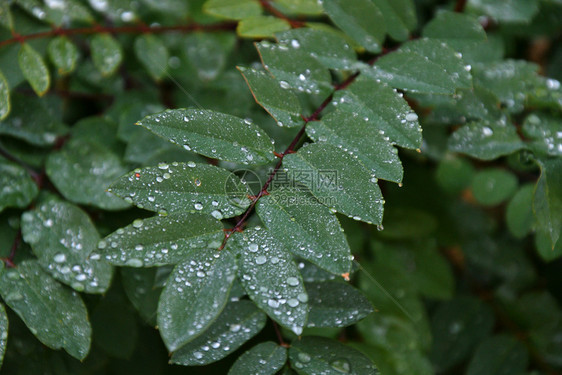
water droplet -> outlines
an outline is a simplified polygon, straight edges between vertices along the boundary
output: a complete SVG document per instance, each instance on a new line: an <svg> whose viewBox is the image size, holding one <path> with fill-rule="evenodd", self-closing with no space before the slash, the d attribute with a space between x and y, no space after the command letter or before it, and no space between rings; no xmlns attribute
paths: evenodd
<svg viewBox="0 0 562 375"><path fill-rule="evenodd" d="M257 244L253 243L249 245L248 250L251 252L256 252L258 249L259 248Z"/></svg>
<svg viewBox="0 0 562 375"><path fill-rule="evenodd" d="M201 182L199 179L196 179L194 182L196 186L199 186L197 187L201 186L202 183Z"/></svg>
<svg viewBox="0 0 562 375"><path fill-rule="evenodd" d="M304 362L302 363L307 363L311 361L311 357L308 353L300 352L297 356L299 361Z"/></svg>
<svg viewBox="0 0 562 375"><path fill-rule="evenodd" d="M203 209L203 205L200 203L196 203L195 202L194 207L197 210L201 210Z"/></svg>
<svg viewBox="0 0 562 375"><path fill-rule="evenodd" d="M331 362L330 361L330 366L335 370L342 373L349 373L351 370L351 366L348 360L344 359L337 359Z"/></svg>
<svg viewBox="0 0 562 375"><path fill-rule="evenodd" d="M126 265L132 267L140 267L144 264L143 263L141 260L133 258L132 258L128 260L127 259Z"/></svg>
<svg viewBox="0 0 562 375"><path fill-rule="evenodd" d="M287 280L288 285L292 286L296 286L299 285L299 281L298 278L294 277L289 277Z"/></svg>
<svg viewBox="0 0 562 375"><path fill-rule="evenodd" d="M143 220L141 219L137 219L133 221L132 226L136 228L139 228L143 226Z"/></svg>
<svg viewBox="0 0 562 375"><path fill-rule="evenodd" d="M408 113L405 117L406 120L409 121L416 121L418 119L418 115L415 113Z"/></svg>
<svg viewBox="0 0 562 375"><path fill-rule="evenodd" d="M261 265L266 263L267 262L267 258L265 256L261 255L257 257L255 261L257 263L255 264Z"/></svg>
<svg viewBox="0 0 562 375"><path fill-rule="evenodd" d="M292 298L287 301L287 304L291 307L295 307L299 305L299 301L296 299Z"/></svg>
<svg viewBox="0 0 562 375"><path fill-rule="evenodd" d="M53 259L57 263L61 263L65 262L66 258L66 255L62 253L58 253L60 254L56 254Z"/></svg>
<svg viewBox="0 0 562 375"><path fill-rule="evenodd" d="M196 167L196 163L192 161L190 161L187 163L188 167L192 168Z"/></svg>

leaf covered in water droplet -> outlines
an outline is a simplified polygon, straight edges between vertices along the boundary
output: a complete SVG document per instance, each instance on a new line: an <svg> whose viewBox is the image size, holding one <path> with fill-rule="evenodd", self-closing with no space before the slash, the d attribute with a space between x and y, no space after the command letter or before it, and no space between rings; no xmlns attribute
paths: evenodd
<svg viewBox="0 0 562 375"><path fill-rule="evenodd" d="M91 340L91 328L88 319L86 307L78 294L64 287L44 272L34 260L21 261L16 268L4 269L4 263L0 261L0 294L7 305L17 313L31 331L42 343L51 348L56 349L64 348L72 356L81 360L85 358L89 351Z"/></svg>
<svg viewBox="0 0 562 375"><path fill-rule="evenodd" d="M65 202L52 202L43 203L35 209L24 213L22 217L22 230L23 238L31 247L41 266L55 278L80 292L95 293L104 293L109 286L113 272L112 267L98 256L90 256L99 238L99 234L87 214L75 205Z"/></svg>
<svg viewBox="0 0 562 375"><path fill-rule="evenodd" d="M273 146L269 137L260 127L250 121L226 114L207 110L185 109L178 109L174 110L167 110L158 114L150 115L139 121L138 125L143 126L160 136L184 148L211 158L251 165L266 163L274 159Z"/></svg>
<svg viewBox="0 0 562 375"><path fill-rule="evenodd" d="M244 353L238 358L229 371L227 375L246 375L250 374L261 375L275 375L284 365L287 358L287 349L271 341L267 341L259 344Z"/></svg>
<svg viewBox="0 0 562 375"><path fill-rule="evenodd" d="M142 220L138 219L128 226L120 229L106 237L98 246L102 254L109 263L119 266L138 266L149 267L168 264L176 264L191 257L195 252L217 250L220 246L224 237L222 224L208 215L185 213L174 213L164 216L157 216Z"/></svg>
<svg viewBox="0 0 562 375"><path fill-rule="evenodd" d="M296 188L292 189L275 190L258 201L256 211L269 230L270 234L294 254L310 261L324 269L338 275L349 272L351 264L350 258L351 253L342 229L337 218L328 208L317 201L314 197L304 190Z"/></svg>
<svg viewBox="0 0 562 375"><path fill-rule="evenodd" d="M353 374L370 375L374 375L378 373L377 369L371 361L359 351L332 339L322 337L310 336L305 336L298 340L293 341L289 350L289 356L292 366L299 374L308 375L324 374L329 375Z"/></svg>
<svg viewBox="0 0 562 375"><path fill-rule="evenodd" d="M186 366L203 365L217 361L225 357L236 350L243 344L262 330L266 322L266 315L261 311L250 301L242 300L228 303L222 313L208 329L200 336L191 342L178 349L172 356L171 363L184 365Z"/></svg>
<svg viewBox="0 0 562 375"><path fill-rule="evenodd" d="M234 255L227 250L206 249L195 252L182 263L178 264L170 275L159 300L157 321L161 336L169 351L174 352L200 335L215 321L227 303L229 292L236 275L236 261Z"/></svg>
<svg viewBox="0 0 562 375"><path fill-rule="evenodd" d="M107 33L97 33L92 38L90 44L92 59L95 66L103 76L109 76L115 72L123 60L123 52L120 44L116 41L114 37Z"/></svg>
<svg viewBox="0 0 562 375"><path fill-rule="evenodd" d="M22 208L27 206L37 194L38 190L37 186L28 173L23 167L17 164L0 157L0 212L4 210L7 207L18 207Z"/></svg>
<svg viewBox="0 0 562 375"><path fill-rule="evenodd" d="M233 173L218 167L206 164L199 164L191 161L186 163L180 163L174 162L170 164L161 163L156 167L137 169L113 183L109 190L141 208L168 214L182 212L210 214L218 220L239 215L243 213L250 203L248 196L250 192L246 184Z"/></svg>
<svg viewBox="0 0 562 375"><path fill-rule="evenodd" d="M6 348L8 336L8 318L3 304L0 304L0 369L2 366L3 360Z"/></svg>
<svg viewBox="0 0 562 375"><path fill-rule="evenodd" d="M297 153L286 155L283 160L283 166L287 169L290 176L308 187L313 195L323 204L355 219L371 223L378 224L382 223L383 205L382 194L372 173L350 154L334 146L326 144L310 144L300 149Z"/></svg>
<svg viewBox="0 0 562 375"><path fill-rule="evenodd" d="M299 271L290 254L283 243L272 237L268 230L260 227L254 227L245 230L241 233L234 233L227 244L227 248L239 255L239 267L238 272L239 278L250 298L275 321L299 334L305 325L308 311L308 297Z"/></svg>

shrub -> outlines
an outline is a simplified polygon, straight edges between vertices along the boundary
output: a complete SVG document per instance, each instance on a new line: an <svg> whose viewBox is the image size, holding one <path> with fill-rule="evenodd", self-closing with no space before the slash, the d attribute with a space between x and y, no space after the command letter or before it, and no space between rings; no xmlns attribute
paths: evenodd
<svg viewBox="0 0 562 375"><path fill-rule="evenodd" d="M562 2L555 0L498 1L372 0L137 0L11 0L0 3L0 299L0 364L8 374L180 373L190 366L189 373L222 374L553 374L562 371L562 326L560 277L562 248L562 90L560 86Z"/></svg>

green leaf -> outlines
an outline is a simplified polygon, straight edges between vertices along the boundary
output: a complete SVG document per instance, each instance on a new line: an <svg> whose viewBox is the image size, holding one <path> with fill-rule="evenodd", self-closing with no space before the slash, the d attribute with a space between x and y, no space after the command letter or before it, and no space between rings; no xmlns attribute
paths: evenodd
<svg viewBox="0 0 562 375"><path fill-rule="evenodd" d="M374 53L380 53L386 30L385 17L377 5L372 0L358 0L351 2L347 0L324 0L323 5L324 9L332 21L337 26L354 39L368 51Z"/></svg>
<svg viewBox="0 0 562 375"><path fill-rule="evenodd" d="M485 41L487 39L486 32L475 17L461 13L446 11L438 14L430 22L425 25L422 34L423 37L435 39L443 41L456 50L464 50L464 48L472 47L476 43Z"/></svg>
<svg viewBox="0 0 562 375"><path fill-rule="evenodd" d="M261 38L272 37L275 33L288 30L291 28L290 24L285 20L272 16L265 16L259 15L242 19L239 23L237 28L237 32L240 37L253 38Z"/></svg>
<svg viewBox="0 0 562 375"><path fill-rule="evenodd" d="M499 204L508 199L514 194L518 186L518 182L516 176L512 173L503 169L491 168L484 169L476 173L472 182L472 191L475 199L480 203L484 205L491 206Z"/></svg>
<svg viewBox="0 0 562 375"><path fill-rule="evenodd" d="M373 311L373 307L366 297L358 290L346 283L330 281L328 282L322 282L306 283L305 286L309 296L310 311L309 311L307 327L345 327L356 323L364 318Z"/></svg>
<svg viewBox="0 0 562 375"><path fill-rule="evenodd" d="M182 212L210 214L218 220L236 216L242 214L251 203L247 197L250 192L246 184L239 179L235 174L221 168L206 164L197 164L191 161L186 163L161 163L156 167L149 167L135 170L112 184L109 190L141 208L168 214Z"/></svg>
<svg viewBox="0 0 562 375"><path fill-rule="evenodd" d="M65 75L74 71L79 57L79 52L76 46L65 36L60 36L51 40L48 45L48 51L49 57L57 69L60 75Z"/></svg>
<svg viewBox="0 0 562 375"><path fill-rule="evenodd" d="M521 1L517 0L506 0L502 1L488 0L469 0L467 6L468 10L479 14L483 13L490 16L496 20L501 22L518 23L529 23L533 17L539 10L538 1L534 0Z"/></svg>
<svg viewBox="0 0 562 375"><path fill-rule="evenodd" d="M128 203L113 195L106 190L112 181L126 173L127 169L121 162L119 157L109 150L99 144L76 138L67 142L61 150L50 154L46 163L46 173L58 190L62 193L64 197L75 203L93 205L108 210L117 210L129 207Z"/></svg>
<svg viewBox="0 0 562 375"><path fill-rule="evenodd" d="M50 84L50 76L49 71L41 55L27 43L23 43L18 54L18 60L19 66L25 78L29 83L34 91L39 97L45 94L49 88Z"/></svg>
<svg viewBox="0 0 562 375"><path fill-rule="evenodd" d="M534 223L534 218L532 208L534 192L534 188L533 184L527 184L520 187L508 204L506 210L506 221L507 227L513 236L520 239L529 234Z"/></svg>
<svg viewBox="0 0 562 375"><path fill-rule="evenodd" d="M470 186L474 175L474 168L470 162L464 158L456 157L448 153L440 162L437 168L435 177L440 187L447 192L453 194L457 194Z"/></svg>
<svg viewBox="0 0 562 375"><path fill-rule="evenodd" d="M152 77L158 81L165 75L168 62L169 52L162 40L153 34L142 34L135 39L134 48L135 53L138 59L144 66Z"/></svg>
<svg viewBox="0 0 562 375"><path fill-rule="evenodd" d="M11 2L9 1L7 2L2 2L0 5L0 25L1 25L7 29L12 31L14 22L13 21L13 17L12 13L10 9Z"/></svg>
<svg viewBox="0 0 562 375"><path fill-rule="evenodd" d="M87 214L77 207L69 203L52 201L40 205L35 210L26 212L22 216L22 232L24 240L31 246L41 266L55 278L81 292L94 293L104 293L109 286L112 275L112 267L98 256L94 257L92 253L99 238L99 234Z"/></svg>
<svg viewBox="0 0 562 375"><path fill-rule="evenodd" d="M200 335L213 323L224 308L227 302L230 289L235 278L237 268L234 255L226 249L220 252L215 249L207 250L196 251L187 259L176 267L170 276L161 295L158 307L158 325L161 336L169 351L174 352Z"/></svg>
<svg viewBox="0 0 562 375"><path fill-rule="evenodd" d="M387 54L378 59L373 67L366 65L360 69L363 74L386 83L393 87L411 92L453 95L457 89L473 87L470 71L471 67L464 64L460 54L438 40L423 38L402 44L398 50Z"/></svg>
<svg viewBox="0 0 562 375"><path fill-rule="evenodd" d="M49 107L49 103L46 98L42 99L36 97L17 94L11 95L12 105L10 115L0 122L0 134L4 134L12 136L37 146L46 146L54 144L58 136L64 135L67 131L66 126L57 118L53 115L54 109Z"/></svg>
<svg viewBox="0 0 562 375"><path fill-rule="evenodd" d="M305 51L327 68L336 69L353 69L355 63L357 59L355 52L352 48L340 33L334 30L330 31L322 29L304 28L297 28L275 35L280 43L285 44L294 48L301 49Z"/></svg>
<svg viewBox="0 0 562 375"><path fill-rule="evenodd" d="M7 207L14 207L23 208L30 204L33 199L38 193L38 188L36 184L30 176L28 171L19 165L0 157L0 212L4 210Z"/></svg>
<svg viewBox="0 0 562 375"><path fill-rule="evenodd" d="M529 147L536 153L552 156L562 156L562 119L542 113L531 113L525 120L522 129L524 135L531 140Z"/></svg>
<svg viewBox="0 0 562 375"><path fill-rule="evenodd" d="M318 374L333 375L339 375L343 373L347 373L361 375L373 375L377 373L377 370L370 360L360 352L335 340L321 337L310 336L306 336L298 340L293 341L289 351L289 357L293 368L301 375L314 375Z"/></svg>
<svg viewBox="0 0 562 375"><path fill-rule="evenodd" d="M273 160L273 146L266 133L250 121L233 116L213 111L189 109L179 109L175 110L167 110L161 113L146 117L137 124L145 127L160 136L187 149L211 158L248 164L262 164Z"/></svg>
<svg viewBox="0 0 562 375"><path fill-rule="evenodd" d="M547 159L538 161L541 169L541 175L536 185L534 196L533 208L537 222L537 229L547 234L550 238L551 248L554 249L559 239L562 229L562 159L558 158L554 159Z"/></svg>
<svg viewBox="0 0 562 375"><path fill-rule="evenodd" d="M198 338L182 347L172 355L171 363L184 365L186 366L203 365L217 361L225 357L236 350L243 344L262 330L266 322L266 316L251 301L241 300L243 301L231 302L226 305L225 309L212 325Z"/></svg>
<svg viewBox="0 0 562 375"><path fill-rule="evenodd" d="M351 265L351 253L342 229L336 216L326 207L321 204L311 195L305 191L296 188L290 189L274 190L270 195L260 198L257 204L256 211L274 238L281 243L294 254L313 263L326 270L338 275L349 272Z"/></svg>
<svg viewBox="0 0 562 375"><path fill-rule="evenodd" d="M245 230L241 233L235 233L227 244L227 248L237 253L239 257L239 278L249 296L259 308L266 312L271 318L284 326L293 330L296 334L300 334L305 324L308 311L308 296L304 287L302 278L290 254L282 243L273 238L267 230L260 227L254 227Z"/></svg>
<svg viewBox="0 0 562 375"><path fill-rule="evenodd" d="M287 349L283 347L279 346L275 343L270 341L266 341L255 346L241 355L232 366L227 374L232 375L246 375L250 374L259 375L275 375L284 365L287 359Z"/></svg>
<svg viewBox="0 0 562 375"><path fill-rule="evenodd" d="M297 153L286 155L283 160L283 165L288 171L290 176L308 187L313 195L323 204L354 219L377 224L382 223L383 205L383 199L375 176L352 156L337 147L326 144L310 144L300 149Z"/></svg>
<svg viewBox="0 0 562 375"><path fill-rule="evenodd" d="M138 219L128 226L120 229L105 238L98 246L109 263L120 266L143 267L149 267L167 264L176 264L190 257L196 252L214 250L218 249L222 242L224 236L222 224L209 216L200 214L180 213L175 213L165 216L158 216L142 220Z"/></svg>
<svg viewBox="0 0 562 375"><path fill-rule="evenodd" d="M122 278L123 287L128 297L132 304L137 310L143 319L152 326L156 326L156 319L158 303L162 290L162 287L157 282L162 275L167 279L172 268L169 265L164 267L138 268L124 267L120 269Z"/></svg>
<svg viewBox="0 0 562 375"><path fill-rule="evenodd" d="M115 72L123 60L123 52L120 43L115 40L109 33L97 33L92 38L90 44L92 59L95 66L103 76L109 76Z"/></svg>
<svg viewBox="0 0 562 375"><path fill-rule="evenodd" d="M472 297L466 297L460 296L450 301L442 303L437 309L432 317L433 344L430 355L436 371L443 372L461 362L469 356L476 345L487 336L489 335L494 325L494 316L492 311L482 302Z"/></svg>
<svg viewBox="0 0 562 375"><path fill-rule="evenodd" d="M186 36L183 43L183 57L186 65L194 70L195 75L200 81L205 82L216 80L225 68L227 62L230 57L230 53L236 44L236 35L233 33L218 33L196 32ZM213 94L213 100L218 99ZM217 108L223 109L221 106Z"/></svg>
<svg viewBox="0 0 562 375"><path fill-rule="evenodd" d="M518 113L524 109L527 93L533 90L537 75L538 65L526 61L512 60L508 60L503 61L474 64L472 71L475 85L486 88L496 95L509 112L514 113Z"/></svg>
<svg viewBox="0 0 562 375"><path fill-rule="evenodd" d="M512 374L523 374L527 368L529 360L529 355L527 349L524 344L512 337L504 334L490 337L480 343L473 356L468 366L466 375L489 375Z"/></svg>
<svg viewBox="0 0 562 375"><path fill-rule="evenodd" d="M410 32L414 30L417 24L417 16L414 1L410 0L373 0L382 13L385 21L387 32L395 41L404 41L408 39Z"/></svg>
<svg viewBox="0 0 562 375"><path fill-rule="evenodd" d="M0 293L6 304L19 315L26 325L39 340L48 347L55 349L63 348L72 356L80 360L85 358L89 351L91 339L91 328L88 320L86 307L77 293L64 287L45 273L35 261L28 260L18 264L16 268L4 269L3 262L0 262Z"/></svg>
<svg viewBox="0 0 562 375"><path fill-rule="evenodd" d="M493 122L487 121L475 122L465 125L451 135L448 142L448 146L449 150L463 153L482 160L492 160L502 156L508 155L526 147L521 140L514 125L508 122L504 116L502 119Z"/></svg>
<svg viewBox="0 0 562 375"><path fill-rule="evenodd" d="M332 80L329 70L325 67L307 51L302 49L294 43L281 43L275 44L265 40L256 45L264 66L279 82L280 86L284 89L289 89L310 94L326 96L332 91Z"/></svg>
<svg viewBox="0 0 562 375"><path fill-rule="evenodd" d="M360 116L372 129L386 140L403 147L414 149L420 148L422 136L417 114L413 112L401 95L386 85L364 77L358 79L345 90L341 90L333 96L338 109Z"/></svg>
<svg viewBox="0 0 562 375"><path fill-rule="evenodd" d="M0 304L0 369L1 369L6 348L8 336L8 318L3 304Z"/></svg>
<svg viewBox="0 0 562 375"><path fill-rule="evenodd" d="M257 103L261 106L277 121L277 125L284 127L289 127L302 126L303 122L301 117L302 109L299 101L295 94L281 87L279 82L266 73L258 70L239 67Z"/></svg>
<svg viewBox="0 0 562 375"><path fill-rule="evenodd" d="M2 71L0 71L0 121L4 120L8 115L10 113L11 109L10 91L8 83ZM1 8L0 11L1 13Z"/></svg>
<svg viewBox="0 0 562 375"><path fill-rule="evenodd" d="M239 20L255 16L261 15L262 9L258 0L209 0L204 3L203 9L205 12L214 16L229 19Z"/></svg>

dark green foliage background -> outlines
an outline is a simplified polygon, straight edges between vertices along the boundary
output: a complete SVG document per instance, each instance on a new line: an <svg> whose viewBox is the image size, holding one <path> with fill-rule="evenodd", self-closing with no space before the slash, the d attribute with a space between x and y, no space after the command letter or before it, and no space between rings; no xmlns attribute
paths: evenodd
<svg viewBox="0 0 562 375"><path fill-rule="evenodd" d="M562 372L562 87L562 0L262 0L9 0L0 2L0 372L8 374L375 374L384 374L548 375ZM297 172L306 170L338 170L338 191L316 189ZM261 190L271 172L300 180L299 188ZM248 185L240 184L241 170L249 170Z"/></svg>

